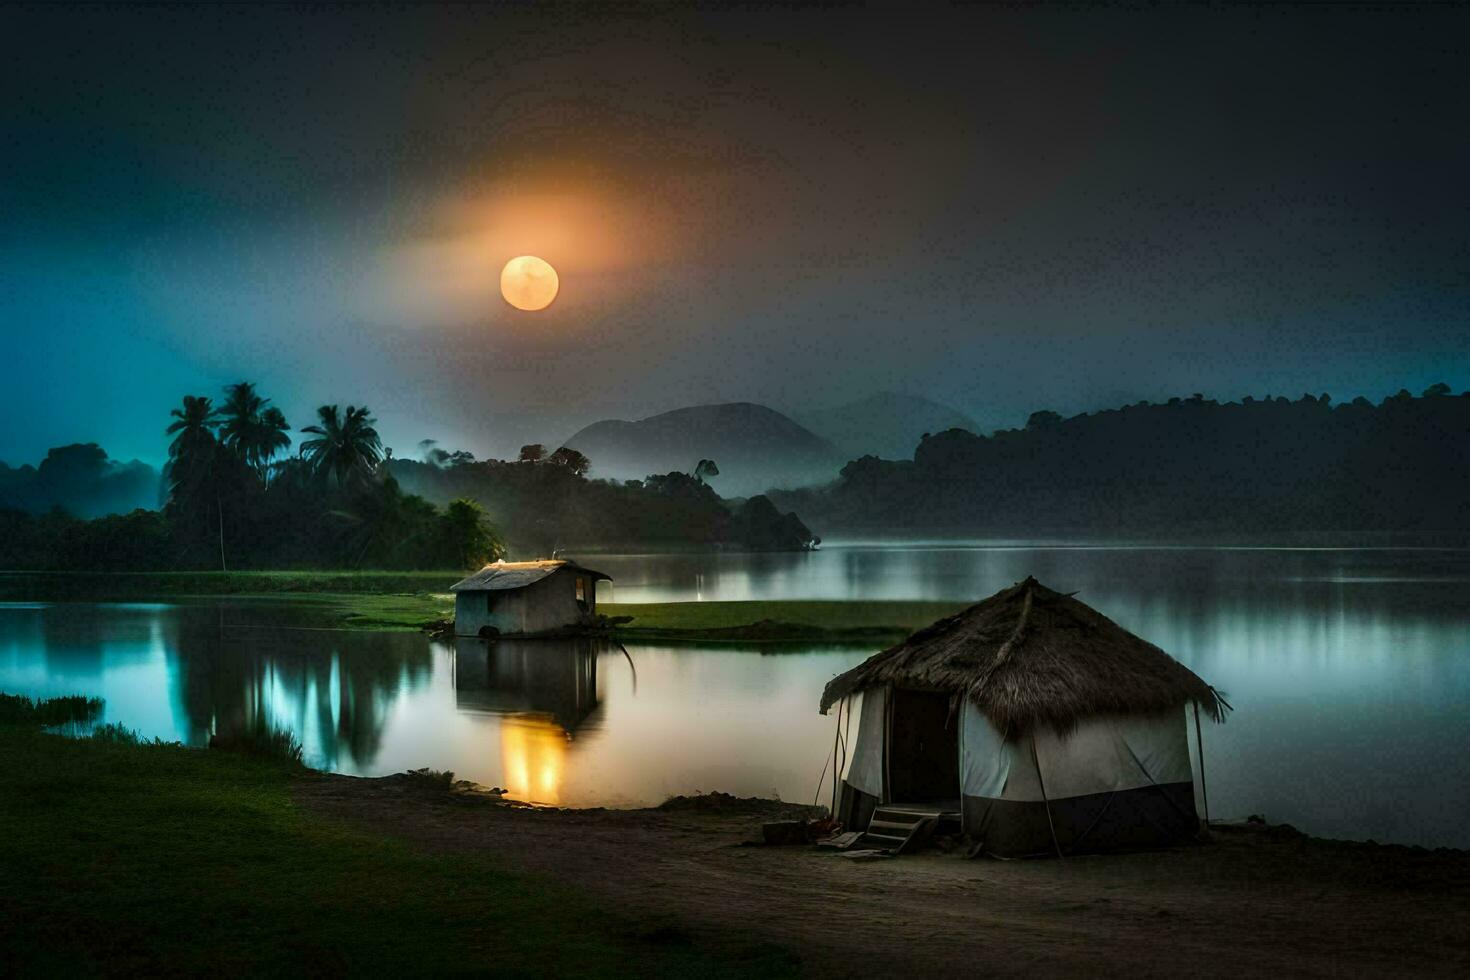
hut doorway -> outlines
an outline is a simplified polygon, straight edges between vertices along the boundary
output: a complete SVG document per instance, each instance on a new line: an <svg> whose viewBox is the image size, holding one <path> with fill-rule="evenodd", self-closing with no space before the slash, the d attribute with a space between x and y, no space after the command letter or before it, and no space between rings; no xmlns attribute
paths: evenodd
<svg viewBox="0 0 1470 980"><path fill-rule="evenodd" d="M899 689L891 691L888 758L889 801L901 803L917 803L958 802L960 798L958 713L951 710L951 696L947 693Z"/></svg>

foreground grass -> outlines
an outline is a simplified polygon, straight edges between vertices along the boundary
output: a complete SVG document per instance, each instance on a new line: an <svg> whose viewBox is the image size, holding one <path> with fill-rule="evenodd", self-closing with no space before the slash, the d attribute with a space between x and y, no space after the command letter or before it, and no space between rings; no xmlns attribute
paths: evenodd
<svg viewBox="0 0 1470 980"><path fill-rule="evenodd" d="M627 909L611 912L554 884L508 872L482 855L437 856L302 812L291 802L290 781L314 776L298 767L219 752L117 740L69 739L14 725L0 726L0 975L319 973L419 974L473 972L503 975L665 975L744 976L790 973L792 961L769 948L705 950L677 931L633 921Z"/></svg>

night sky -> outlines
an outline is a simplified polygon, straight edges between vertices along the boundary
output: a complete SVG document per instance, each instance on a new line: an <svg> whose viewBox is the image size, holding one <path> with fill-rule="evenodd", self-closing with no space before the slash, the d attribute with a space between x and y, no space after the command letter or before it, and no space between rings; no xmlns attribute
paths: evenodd
<svg viewBox="0 0 1470 980"><path fill-rule="evenodd" d="M1019 425L1036 408L1075 412L1176 395L1383 395L1444 380L1459 392L1470 378L1470 8L1318 5L1293 9L976 8L927 14L860 11L649 12L406 7L365 9L79 7L0 9L0 415L0 460L34 463L53 444L97 440L117 458L162 459L167 415L185 393L215 394L228 381L255 379L299 427L322 402L369 403L400 456L421 439L500 455L531 439L553 443L599 417L634 417L703 402L750 400L797 412L889 389L943 400L990 427ZM498 296L501 264L528 252L556 265L563 291L545 312L517 313Z"/></svg>

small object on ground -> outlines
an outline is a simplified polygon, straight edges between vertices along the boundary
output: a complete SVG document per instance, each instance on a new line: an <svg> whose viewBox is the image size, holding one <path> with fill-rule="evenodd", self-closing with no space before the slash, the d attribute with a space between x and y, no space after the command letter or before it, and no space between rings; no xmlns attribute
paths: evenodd
<svg viewBox="0 0 1470 980"><path fill-rule="evenodd" d="M857 830L838 834L816 841L817 847L832 848L842 851L847 850L856 844L864 835L863 831Z"/></svg>
<svg viewBox="0 0 1470 980"><path fill-rule="evenodd" d="M886 850L870 849L863 849L861 850L848 850L840 853L841 857L857 861L863 861L880 859L894 857L892 853Z"/></svg>
<svg viewBox="0 0 1470 980"><path fill-rule="evenodd" d="M821 817L811 820L807 824L808 840L815 841L829 837L839 832L842 828L841 822L831 817Z"/></svg>

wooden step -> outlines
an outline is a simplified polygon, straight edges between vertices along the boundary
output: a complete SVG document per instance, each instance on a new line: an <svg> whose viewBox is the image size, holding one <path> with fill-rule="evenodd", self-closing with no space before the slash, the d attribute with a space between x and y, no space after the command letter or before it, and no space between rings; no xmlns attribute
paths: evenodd
<svg viewBox="0 0 1470 980"><path fill-rule="evenodd" d="M901 807L881 806L875 809L869 826L857 846L885 850L895 854L902 853L927 837L938 823L938 813L928 810L908 810Z"/></svg>

